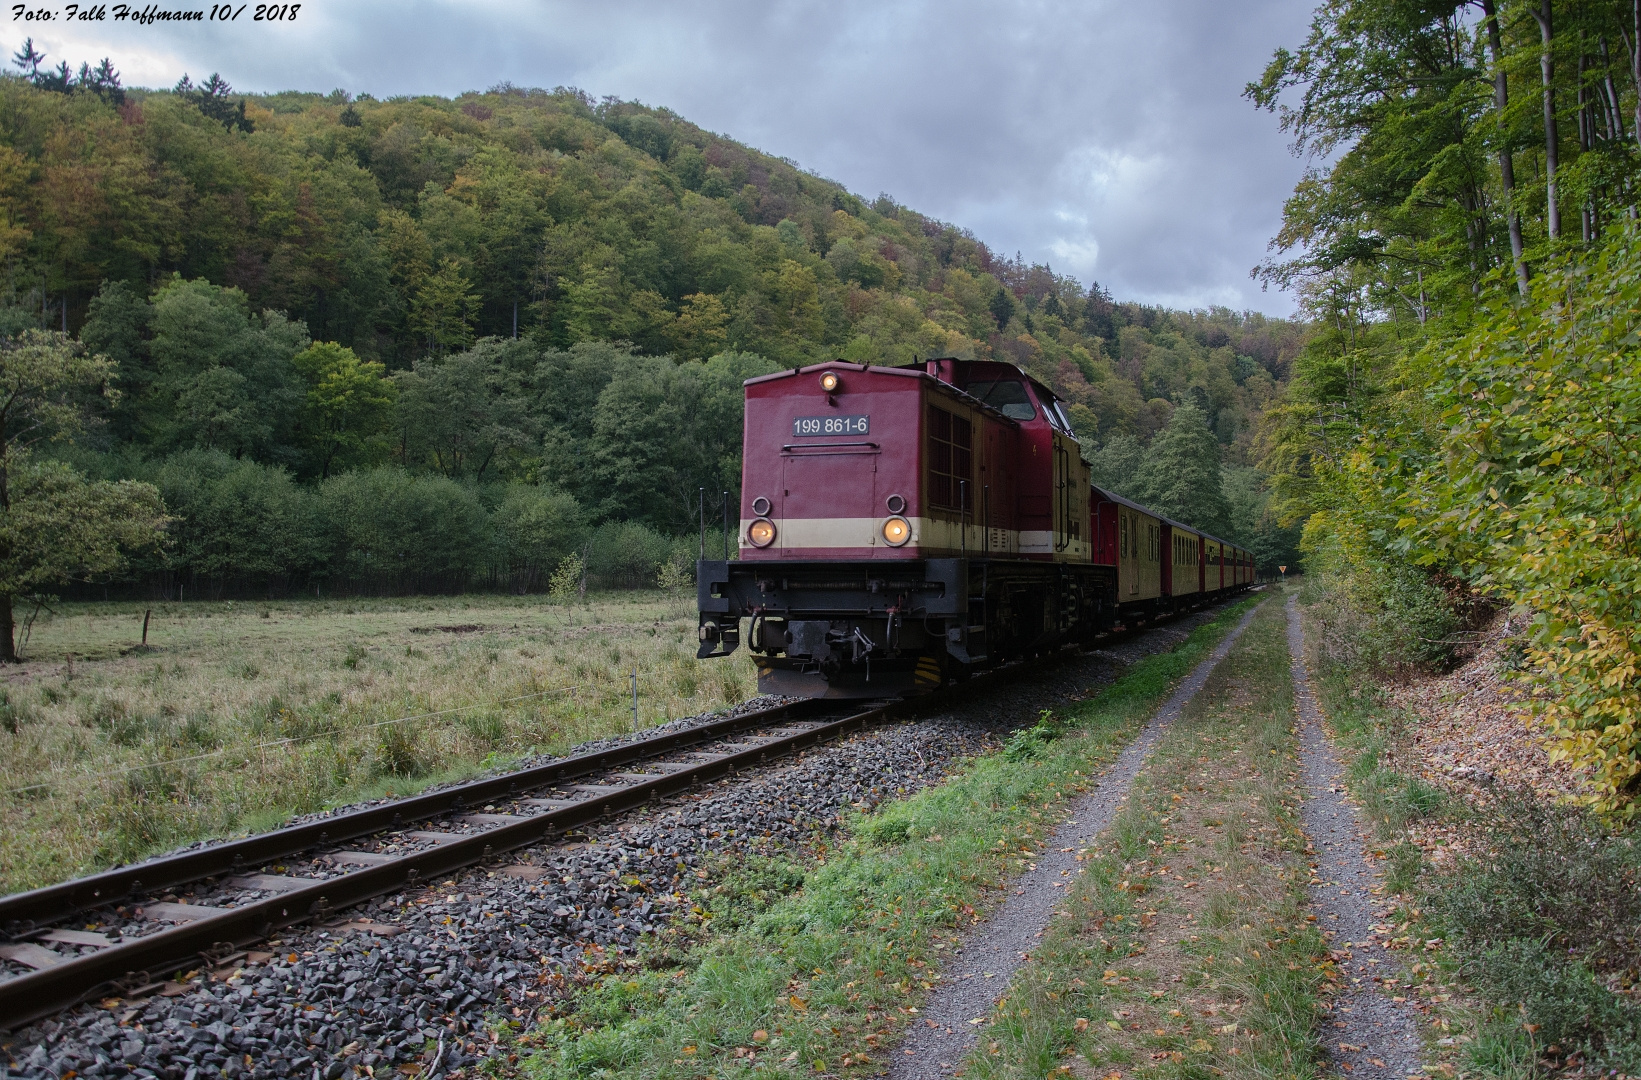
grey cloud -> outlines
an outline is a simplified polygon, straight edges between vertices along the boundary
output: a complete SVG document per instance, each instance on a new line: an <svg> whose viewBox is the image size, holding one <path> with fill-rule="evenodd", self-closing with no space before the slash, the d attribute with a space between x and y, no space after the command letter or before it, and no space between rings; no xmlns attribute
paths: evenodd
<svg viewBox="0 0 1641 1080"><path fill-rule="evenodd" d="M827 4L787 2L423 3L305 2L296 25L78 30L35 38L73 61L109 54L120 67L155 85L217 69L242 90L346 88L375 94L454 93L509 81L519 85L566 86L670 107L695 122L786 158L870 196L885 190L906 205L969 228L994 248L1104 285L1118 297L1187 307L1216 303L1286 314L1290 298L1262 292L1247 276L1279 224L1281 204L1301 171L1274 122L1238 96L1277 46L1301 40L1312 0L1175 0L1172 4L850 0Z"/></svg>

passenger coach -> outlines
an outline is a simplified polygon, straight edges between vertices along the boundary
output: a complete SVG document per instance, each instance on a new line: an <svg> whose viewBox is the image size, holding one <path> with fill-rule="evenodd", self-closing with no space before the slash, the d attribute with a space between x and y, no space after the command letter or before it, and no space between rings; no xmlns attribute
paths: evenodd
<svg viewBox="0 0 1641 1080"><path fill-rule="evenodd" d="M1004 661L1091 639L1123 620L1143 619L1242 587L1242 552L1093 486L1061 404L1049 389L1010 364L942 359L907 367L862 366L839 361L747 381L739 561L702 561L698 575L701 657L727 654L739 646L743 622L760 671L760 691L797 696L887 697L922 691Z"/></svg>

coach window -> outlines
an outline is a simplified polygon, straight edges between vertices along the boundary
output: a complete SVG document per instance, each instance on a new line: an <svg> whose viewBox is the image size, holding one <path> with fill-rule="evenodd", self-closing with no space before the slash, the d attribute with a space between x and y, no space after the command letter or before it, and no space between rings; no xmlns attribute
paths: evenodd
<svg viewBox="0 0 1641 1080"><path fill-rule="evenodd" d="M979 383L969 386L967 393L996 408L1006 416L1018 420L1029 421L1035 418L1036 411L1023 383L1017 380L1003 380L989 383Z"/></svg>
<svg viewBox="0 0 1641 1080"><path fill-rule="evenodd" d="M970 420L930 405L928 412L928 443L929 497L931 505L963 511L964 491L961 483L968 480L972 488L972 426Z"/></svg>

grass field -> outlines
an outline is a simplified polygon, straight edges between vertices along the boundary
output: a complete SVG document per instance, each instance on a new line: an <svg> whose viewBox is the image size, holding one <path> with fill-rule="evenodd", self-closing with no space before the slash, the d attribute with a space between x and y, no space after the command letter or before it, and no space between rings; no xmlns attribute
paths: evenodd
<svg viewBox="0 0 1641 1080"><path fill-rule="evenodd" d="M552 752L633 727L631 673L637 669L640 727L725 706L755 693L755 674L748 654L696 662L692 594L637 591L590 595L585 603L560 604L532 595L253 602L63 604L34 623L22 665L0 673L0 893L30 888L165 850L190 840L273 826L288 815L388 792L405 793L531 752ZM151 609L147 648L140 645L144 612Z"/></svg>

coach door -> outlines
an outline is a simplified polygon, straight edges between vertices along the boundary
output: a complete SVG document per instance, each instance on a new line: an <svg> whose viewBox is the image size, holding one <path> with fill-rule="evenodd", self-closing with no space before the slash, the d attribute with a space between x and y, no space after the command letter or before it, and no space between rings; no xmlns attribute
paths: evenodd
<svg viewBox="0 0 1641 1080"><path fill-rule="evenodd" d="M1118 514L1117 544L1119 600L1124 601L1138 597L1137 552L1137 521L1134 515L1126 509L1120 508Z"/></svg>

